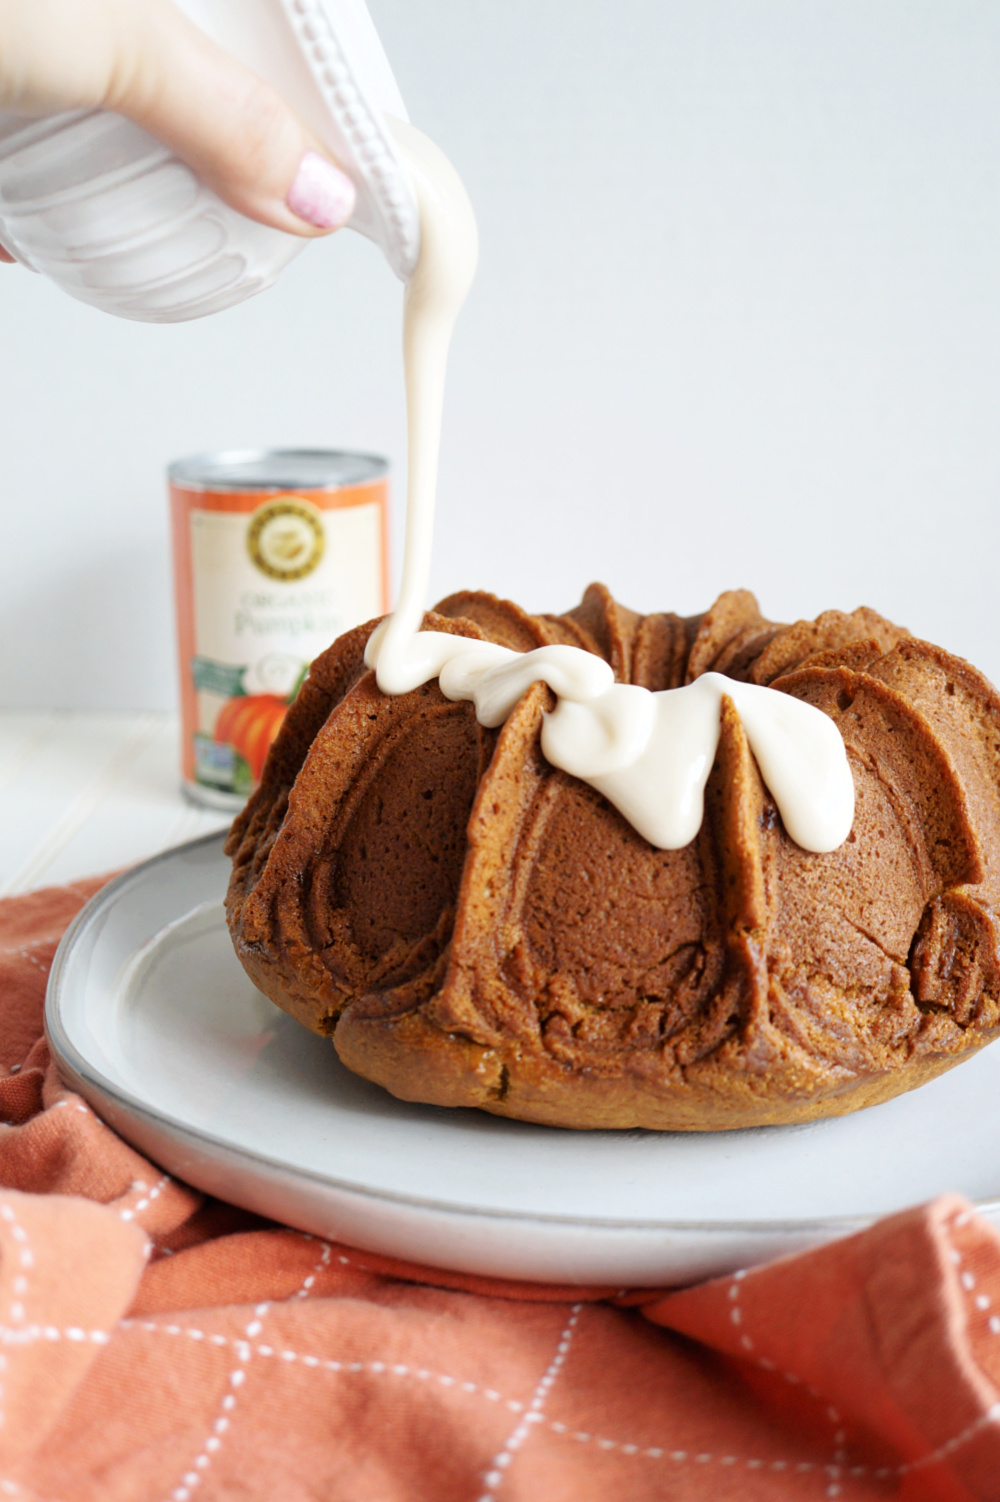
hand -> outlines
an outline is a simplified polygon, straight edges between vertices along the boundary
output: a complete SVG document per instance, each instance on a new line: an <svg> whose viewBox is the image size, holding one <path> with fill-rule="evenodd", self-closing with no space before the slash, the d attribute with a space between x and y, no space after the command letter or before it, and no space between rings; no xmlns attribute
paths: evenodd
<svg viewBox="0 0 1000 1502"><path fill-rule="evenodd" d="M355 205L355 187L274 89L218 47L169 0L0 0L0 109L37 115L81 108L103 108L127 116L169 146L221 198L248 217L296 234L313 237L337 228L348 220Z"/></svg>

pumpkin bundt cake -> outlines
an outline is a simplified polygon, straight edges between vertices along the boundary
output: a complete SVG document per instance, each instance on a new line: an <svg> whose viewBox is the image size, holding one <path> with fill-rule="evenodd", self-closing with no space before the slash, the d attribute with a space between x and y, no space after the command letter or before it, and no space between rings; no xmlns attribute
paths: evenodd
<svg viewBox="0 0 1000 1502"><path fill-rule="evenodd" d="M547 764L538 746L542 717L555 701L544 683L529 689L500 731L480 727L471 704L446 700L435 681L397 698L381 694L362 657L375 621L346 634L316 661L271 751L260 785L228 837L234 867L226 906L236 952L254 983L287 1013L332 1042L345 1065L400 1097L569 1127L710 1130L813 1120L889 1099L964 1060L1000 1033L1000 698L975 668L863 609L788 626L766 622L749 592L726 592L704 616L635 615L596 584L566 616L532 616L487 594L461 593L443 601L424 626L521 650L563 642L603 655L619 680L656 690L681 686L710 670L801 698L831 716L842 733L856 785L856 815L848 841L830 854L809 854L788 838L728 698L699 835L682 850L654 849L596 790Z"/></svg>

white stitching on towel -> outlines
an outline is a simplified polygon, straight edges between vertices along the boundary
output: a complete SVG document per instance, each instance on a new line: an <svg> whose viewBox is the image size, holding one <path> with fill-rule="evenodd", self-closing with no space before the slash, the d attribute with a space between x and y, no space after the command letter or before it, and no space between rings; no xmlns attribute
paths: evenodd
<svg viewBox="0 0 1000 1502"><path fill-rule="evenodd" d="M46 961L29 952L28 946L22 946L13 951L5 951L6 956L11 957L16 956L24 959L42 971L46 976L49 972L53 956L49 956Z"/></svg>
<svg viewBox="0 0 1000 1502"><path fill-rule="evenodd" d="M42 937L31 940L26 940L21 944L13 946L0 946L0 958L7 957L23 956L26 950L32 950L47 947L53 949L53 955L58 946L59 940L51 937Z"/></svg>
<svg viewBox="0 0 1000 1502"><path fill-rule="evenodd" d="M833 1463L798 1461L690 1451L611 1438L583 1431L576 1431L564 1422L548 1419L541 1410L548 1393L566 1357L571 1335L582 1307L577 1305L557 1347L557 1352L531 1402L542 1402L525 1413L525 1404L479 1384L449 1374L380 1361L341 1361L224 1336L194 1327L127 1319L120 1322L120 1330L155 1333L187 1338L218 1347L234 1347L244 1366L251 1353L290 1364L300 1363L312 1369L345 1376L386 1376L433 1383L504 1406L514 1413L525 1414L510 1438L532 1424L541 1424L556 1435L576 1443L591 1444L604 1451L616 1451L631 1458L661 1461L674 1465L713 1465L779 1472L817 1473L829 1479L827 1495L840 1496L842 1480L865 1477L878 1481L890 1481L928 1467L948 1457L989 1424L1000 1424L999 1402L960 1433L919 1459L893 1466L852 1465L838 1454ZM827 1406L827 1417L833 1422L840 1422L836 1409ZM841 1429L833 1436L840 1452L844 1437ZM492 1487L497 1468L495 1464L485 1481ZM224 1401L230 1411L235 1402L231 1394ZM175 1502L187 1502L174 1491ZM506 1466L500 1466L499 1482ZM511 1453L509 1440L504 1449ZM90 1339L103 1333L93 1332Z"/></svg>
<svg viewBox="0 0 1000 1502"><path fill-rule="evenodd" d="M973 1210L965 1210L955 1217L951 1224L951 1229L962 1228L970 1222L974 1214ZM976 1310L983 1313L992 1306L992 1301L989 1295L980 1292L974 1300ZM966 1270L960 1276L961 1285L969 1294L977 1285L974 1276ZM1000 1316L992 1313L985 1325L992 1335L1000 1336ZM962 1255L953 1245L949 1244L950 1258L957 1268L962 1265Z"/></svg>
<svg viewBox="0 0 1000 1502"><path fill-rule="evenodd" d="M111 1335L103 1330L85 1330L79 1327L69 1327L41 1326L33 1324L15 1327L0 1325L0 1344L23 1346L42 1340L53 1342L64 1340L77 1343L108 1344Z"/></svg>
<svg viewBox="0 0 1000 1502"><path fill-rule="evenodd" d="M768 1358L753 1354L755 1350L755 1343L743 1327L744 1311L739 1302L741 1295L741 1285L748 1275L750 1270L742 1268L733 1273L728 1295L731 1302L730 1319L733 1325L741 1328L740 1344L746 1355L743 1359L750 1359L763 1370L780 1376L790 1385L801 1386L806 1393L819 1403L826 1403L824 1396L816 1387L806 1382L796 1373L779 1366ZM839 1415L834 1416L828 1408L827 1415L839 1424Z"/></svg>
<svg viewBox="0 0 1000 1502"><path fill-rule="evenodd" d="M494 1457L483 1479L487 1489L478 1502L492 1502L501 1486L508 1466L528 1436L532 1425L545 1422L543 1408L565 1362L573 1341L583 1304L579 1303L572 1306L570 1317L559 1338L554 1356L536 1388L527 1410L500 1450Z"/></svg>
<svg viewBox="0 0 1000 1502"><path fill-rule="evenodd" d="M945 1458L964 1445L986 1426L992 1424L1000 1424L1000 1400L991 1406L987 1411L957 1435L928 1454L914 1461L902 1464L892 1469L892 1474L902 1476L921 1470ZM877 1478L885 1474L884 1468L873 1472Z"/></svg>
<svg viewBox="0 0 1000 1502"><path fill-rule="evenodd" d="M892 1467L873 1468L850 1465L846 1431L838 1426L834 1439L834 1462L823 1469L831 1479L825 1495L834 1500L841 1495L840 1477L848 1470L852 1476L869 1475L878 1480L904 1476L942 1460L966 1443L988 1424L1000 1421L999 1402L960 1433L924 1457ZM814 1399L823 1402L823 1395L813 1386L804 1382L796 1374L779 1368L763 1358L755 1357L756 1364L767 1370L781 1374L789 1384L800 1385ZM740 1327L743 1322L743 1313L739 1303L741 1291L740 1285L747 1275L747 1270L741 1269L733 1276L728 1295L732 1303L731 1322ZM974 1276L966 1272L960 1275L961 1286L969 1293L976 1287ZM826 1413L831 1422L839 1426L841 1418L835 1407L827 1406ZM741 1345L750 1354L754 1349L754 1343L745 1333L741 1338ZM956 1248L951 1250L952 1260L958 1265L962 1259ZM968 1212L954 1221L956 1225L967 1223L970 1216Z"/></svg>
<svg viewBox="0 0 1000 1502"><path fill-rule="evenodd" d="M742 1327L743 1321L743 1312L739 1303L740 1291L740 1284L747 1274L747 1269L741 1268L734 1273L728 1292L728 1296L731 1302L730 1315L730 1322L737 1327ZM754 1350L754 1342L746 1331L742 1331L740 1338L740 1344L745 1352L750 1353ZM797 1377L791 1380L798 1382Z"/></svg>
<svg viewBox="0 0 1000 1502"><path fill-rule="evenodd" d="M8 1316L12 1326L21 1327L26 1323L25 1302L29 1289L28 1274L34 1266L34 1258L28 1234L18 1220L12 1206L5 1200L0 1206L0 1217L9 1229L9 1233L16 1246L16 1262L17 1270L12 1281L12 1296L9 1306ZM0 1385L0 1427L4 1423L6 1415L3 1406L6 1395L4 1386ZM0 1381L6 1378L7 1356L0 1352Z"/></svg>
<svg viewBox="0 0 1000 1502"><path fill-rule="evenodd" d="M836 1480L840 1476L866 1477L885 1481L927 1466L944 1457L971 1436L971 1432L989 1421L1000 1420L1000 1403L995 1411L979 1419L971 1428L920 1460L897 1467L885 1467L824 1465L820 1462L798 1461L695 1452L612 1439L594 1433L575 1431L565 1423L544 1417L536 1420L557 1435L578 1443L593 1444L605 1451L616 1450L631 1458L667 1461L673 1465L690 1463L704 1465L744 1466L750 1470L794 1471L800 1473L819 1472ZM252 1354L343 1376L386 1376L436 1384L495 1403L501 1403L514 1413L524 1413L526 1405L515 1399L507 1399L497 1390L448 1374L381 1361L341 1361L284 1349L278 1350L267 1344L254 1344L195 1327L126 1318L120 1322L120 1330L191 1338L208 1346L242 1348Z"/></svg>
<svg viewBox="0 0 1000 1502"><path fill-rule="evenodd" d="M214 1421L211 1432L189 1470L183 1475L181 1483L170 1493L172 1502L188 1502L192 1489L200 1484L204 1472L211 1464L212 1457L220 1448L225 1434L230 1426L232 1413L236 1406L238 1393L246 1379L246 1369L252 1354L249 1338L258 1335L262 1328L262 1322L270 1307L270 1303L264 1302L255 1307L253 1319L247 1325L244 1333L247 1339L233 1341L238 1363L230 1372L228 1382L229 1389L221 1400L220 1411ZM166 1326L166 1333L181 1333L181 1326Z"/></svg>
<svg viewBox="0 0 1000 1502"><path fill-rule="evenodd" d="M278 1352L271 1346L256 1344L252 1349L257 1356L276 1357L288 1363L298 1362L307 1367L345 1375L390 1375L400 1378L409 1378L419 1382L431 1382L469 1394L477 1394L491 1403L503 1403L512 1413L524 1412L525 1404L515 1399L507 1399L498 1391L449 1374L435 1372L425 1368L413 1368L404 1364L379 1361L342 1361L285 1349ZM119 1326L120 1330L183 1336L218 1347L229 1347L246 1343L218 1333L210 1333L198 1328L174 1324L166 1325L151 1320L123 1319Z"/></svg>
<svg viewBox="0 0 1000 1502"><path fill-rule="evenodd" d="M332 1252L332 1248L329 1242L323 1240L320 1260L306 1277L298 1290L291 1298L303 1299L309 1297L314 1286L317 1278L330 1264ZM308 1233L301 1233L304 1240L311 1242L317 1239Z"/></svg>
<svg viewBox="0 0 1000 1502"><path fill-rule="evenodd" d="M1000 1402L997 1402L953 1438L945 1442L927 1455L894 1468L894 1474L905 1475L924 1468L952 1454L990 1424L1000 1424ZM947 1235L951 1230L963 1228L971 1222L975 1213L972 1209L966 1209L954 1217L950 1225L943 1226L951 1261L956 1269L959 1284L968 1297L977 1286L977 1279L968 1269L959 1272L963 1261L962 1254ZM967 1297L966 1303L974 1302L976 1309L981 1312L990 1307L990 1298L980 1293L973 1301ZM994 1315L987 1321L987 1328L994 1334L1000 1334L1000 1320ZM970 1309L968 1318L973 1318ZM874 1474L881 1475L884 1470Z"/></svg>
<svg viewBox="0 0 1000 1502"><path fill-rule="evenodd" d="M755 1354L755 1343L744 1327L744 1311L740 1303L741 1287L749 1272L742 1267L734 1273L728 1290L731 1323L741 1330L740 1344L747 1357L762 1369L780 1376L790 1385L799 1386L815 1401L823 1405L826 1417L834 1427L833 1442L834 1451L832 1462L825 1470L831 1479L826 1491L827 1498L836 1500L841 1494L840 1477L844 1466L849 1462L846 1430L841 1427L841 1416L835 1407L827 1402L822 1393L813 1385L804 1381L798 1374L780 1367L769 1359Z"/></svg>
<svg viewBox="0 0 1000 1502"><path fill-rule="evenodd" d="M137 1214L147 1208L151 1202L158 1198L166 1187L172 1182L169 1174L164 1174L150 1190L143 1180L133 1181L129 1193L146 1191L141 1199L132 1207L121 1208L118 1213L121 1219L128 1221L133 1220Z"/></svg>
<svg viewBox="0 0 1000 1502"><path fill-rule="evenodd" d="M506 1397L496 1390L449 1374L377 1360L342 1361L285 1349L277 1350L269 1344L255 1344L252 1349L256 1356L276 1359L289 1364L298 1362L310 1368L344 1376L388 1376L432 1383L504 1406L513 1413L524 1414L527 1404ZM769 1468L780 1471L792 1468L806 1472L823 1469L829 1474L837 1474L839 1467L821 1467L819 1462L767 1461L728 1454L718 1456L704 1452L690 1453L679 1449L669 1450L662 1446L646 1446L573 1429L565 1423L543 1417L539 1419L528 1419L528 1423L541 1423L555 1434L580 1443L592 1443L602 1450L619 1450L622 1454L642 1459L666 1460L676 1465L687 1462L703 1464L718 1463L728 1467L743 1464L749 1469ZM172 1324L164 1325L152 1320L125 1319L119 1324L122 1330L186 1337L220 1347L239 1346L245 1342L195 1327ZM857 1475L870 1474L870 1467L854 1468Z"/></svg>

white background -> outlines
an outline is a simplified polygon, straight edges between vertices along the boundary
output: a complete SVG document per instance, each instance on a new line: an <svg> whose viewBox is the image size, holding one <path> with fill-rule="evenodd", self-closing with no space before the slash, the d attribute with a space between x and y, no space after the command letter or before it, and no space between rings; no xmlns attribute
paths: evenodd
<svg viewBox="0 0 1000 1502"><path fill-rule="evenodd" d="M750 586L777 620L868 603L1000 676L1000 637L995 600L1000 372L1000 6L977 0L448 0L370 0L412 117L453 157L478 211L483 249L479 276L456 337L447 414L434 592L486 586L539 610L568 608L594 576L637 609L703 610L723 587ZM205 323L162 328L118 322L74 302L22 269L0 267L0 705L166 709L176 696L163 466L173 456L209 447L300 444L362 448L390 455L401 515L403 438L398 285L367 241L346 232L297 259L273 291Z"/></svg>

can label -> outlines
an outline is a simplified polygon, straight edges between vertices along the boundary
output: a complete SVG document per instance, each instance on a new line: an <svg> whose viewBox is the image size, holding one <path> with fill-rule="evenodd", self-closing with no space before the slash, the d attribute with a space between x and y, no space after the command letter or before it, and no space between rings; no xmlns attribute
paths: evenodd
<svg viewBox="0 0 1000 1502"><path fill-rule="evenodd" d="M183 777L189 783L240 799L248 795L259 779L267 751L315 656L346 630L387 610L386 546L388 483L381 478L335 489L264 492L214 491L171 484L171 495L181 681Z"/></svg>

